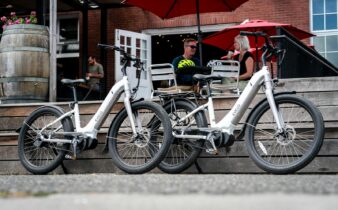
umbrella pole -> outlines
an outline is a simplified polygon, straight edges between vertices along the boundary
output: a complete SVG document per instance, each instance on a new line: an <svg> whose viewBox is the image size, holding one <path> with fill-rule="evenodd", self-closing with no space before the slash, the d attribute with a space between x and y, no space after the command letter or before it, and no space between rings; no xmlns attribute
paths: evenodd
<svg viewBox="0 0 338 210"><path fill-rule="evenodd" d="M198 38L199 52L200 66L204 65L203 64L202 55L202 33L200 27L200 17L199 4L199 0L196 0L196 10L197 18L198 34Z"/></svg>
<svg viewBox="0 0 338 210"><path fill-rule="evenodd" d="M258 40L256 39L258 39L256 35L255 38L255 43L256 47L255 45L256 49L256 53L255 51L256 55L256 71L260 70L259 69L259 65L258 50Z"/></svg>

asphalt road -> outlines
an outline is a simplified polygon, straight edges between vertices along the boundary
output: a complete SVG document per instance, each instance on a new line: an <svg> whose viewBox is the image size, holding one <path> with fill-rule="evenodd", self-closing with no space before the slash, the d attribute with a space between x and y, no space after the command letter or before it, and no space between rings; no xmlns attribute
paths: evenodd
<svg viewBox="0 0 338 210"><path fill-rule="evenodd" d="M134 175L95 174L87 175L58 175L36 176L0 176L0 209L13 209L17 210L28 209L43 210L66 209L126 209L131 210L136 209L140 210L145 209L204 209L246 209L255 210L304 209L308 210L317 209L338 209L338 176L334 175L228 175L176 175L156 174Z"/></svg>

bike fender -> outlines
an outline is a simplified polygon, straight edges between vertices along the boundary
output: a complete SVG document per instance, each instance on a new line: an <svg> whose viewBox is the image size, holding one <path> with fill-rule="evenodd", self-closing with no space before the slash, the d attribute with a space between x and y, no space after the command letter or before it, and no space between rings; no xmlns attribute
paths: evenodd
<svg viewBox="0 0 338 210"><path fill-rule="evenodd" d="M188 99L184 98L176 98L173 100L178 101L184 101L189 103L195 107L197 108L197 104L194 102ZM163 104L163 107L167 106L168 104L172 103L171 100L169 100Z"/></svg>
<svg viewBox="0 0 338 210"><path fill-rule="evenodd" d="M178 101L183 101L188 103L192 105L194 108L198 108L198 105L194 102L188 99L184 98L176 98L173 100ZM207 121L207 119L204 111L200 111L196 113L201 113L203 118L206 123ZM164 107L165 107L171 103L173 103L170 100L166 102L163 106Z"/></svg>
<svg viewBox="0 0 338 210"><path fill-rule="evenodd" d="M57 110L62 114L66 113L63 108L60 107L55 105L44 105L37 108L37 109L32 112L29 116L26 117L28 117L34 112L43 108L48 107L52 108ZM68 117L64 119L67 120L71 127L73 128L73 124L71 119ZM15 130L16 133L20 133L20 131L22 127L21 125L20 127Z"/></svg>
<svg viewBox="0 0 338 210"><path fill-rule="evenodd" d="M267 101L267 98L265 98L263 99L256 104L252 109L246 119L244 124L241 129L239 134L236 138L236 140L239 140L243 138L245 133L246 127L246 123L247 125L248 121L256 109L262 104ZM274 93L273 96L276 97L280 95L295 94L296 94L296 91L288 91L286 92L282 92Z"/></svg>

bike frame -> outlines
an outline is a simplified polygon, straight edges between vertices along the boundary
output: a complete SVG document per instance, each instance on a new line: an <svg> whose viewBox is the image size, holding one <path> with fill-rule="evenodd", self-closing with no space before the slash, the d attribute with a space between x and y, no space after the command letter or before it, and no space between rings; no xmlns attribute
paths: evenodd
<svg viewBox="0 0 338 210"><path fill-rule="evenodd" d="M58 122L67 117L74 115L75 126L76 132L59 132L60 134L69 135L82 135L85 137L96 138L99 130L102 125L109 114L112 108L117 101L120 97L123 92L125 93L124 102L125 108L129 117L132 129L134 135L136 135L136 130L135 121L132 114L131 103L130 104L131 93L128 78L127 76L123 76L123 78L113 86L104 100L95 114L88 123L85 127L81 127L80 123L80 119L79 104L75 101L74 107L71 111L67 112L52 122L41 129L40 133L41 133L50 126ZM44 138L41 134L42 141L54 142L71 143L73 140L61 139L52 139ZM55 130L61 129L62 125L61 127Z"/></svg>
<svg viewBox="0 0 338 210"><path fill-rule="evenodd" d="M249 81L247 85L231 110L217 123L215 117L213 101L212 97L208 97L208 102L200 106L180 119L173 127L177 124L183 122L189 117L200 111L207 109L209 114L210 124L211 129L219 129L223 132L225 132L232 135L234 131L235 127L239 122L248 108L253 99L256 95L260 88L264 83L265 89L265 94L272 111L274 118L276 121L279 132L284 128L284 122L280 114L277 109L273 95L274 88L272 79L267 66L263 66L261 70L255 73ZM198 138L206 139L206 136L196 135L178 135L174 133L174 137L179 138L193 138L200 139Z"/></svg>

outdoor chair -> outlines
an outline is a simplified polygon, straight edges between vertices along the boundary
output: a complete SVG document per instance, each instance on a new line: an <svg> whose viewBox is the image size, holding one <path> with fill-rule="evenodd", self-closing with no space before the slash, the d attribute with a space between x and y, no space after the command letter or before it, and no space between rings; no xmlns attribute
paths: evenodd
<svg viewBox="0 0 338 210"><path fill-rule="evenodd" d="M163 94L169 94L180 93L193 92L193 86L183 86L177 85L176 78L176 74L175 74L173 65L169 63L164 63L162 64L155 64L151 65L148 69L150 75L151 81L151 98ZM160 87L155 89L154 85L156 82ZM166 87L161 87L164 86Z"/></svg>
<svg viewBox="0 0 338 210"><path fill-rule="evenodd" d="M238 61L232 60L213 60L208 63L208 65L213 69L211 70L213 74L217 74L223 77L222 80L216 80L212 82L210 86L212 92L223 93L236 93L238 96L240 93L239 86L240 64ZM229 82L233 79L235 79L235 81L231 82Z"/></svg>
<svg viewBox="0 0 338 210"><path fill-rule="evenodd" d="M95 90L94 91L94 87L87 84L81 84L78 86L84 89L86 93L84 97L83 96L82 101L91 100L95 99L96 100L101 100L102 98L102 82L100 82L99 85L99 91Z"/></svg>

